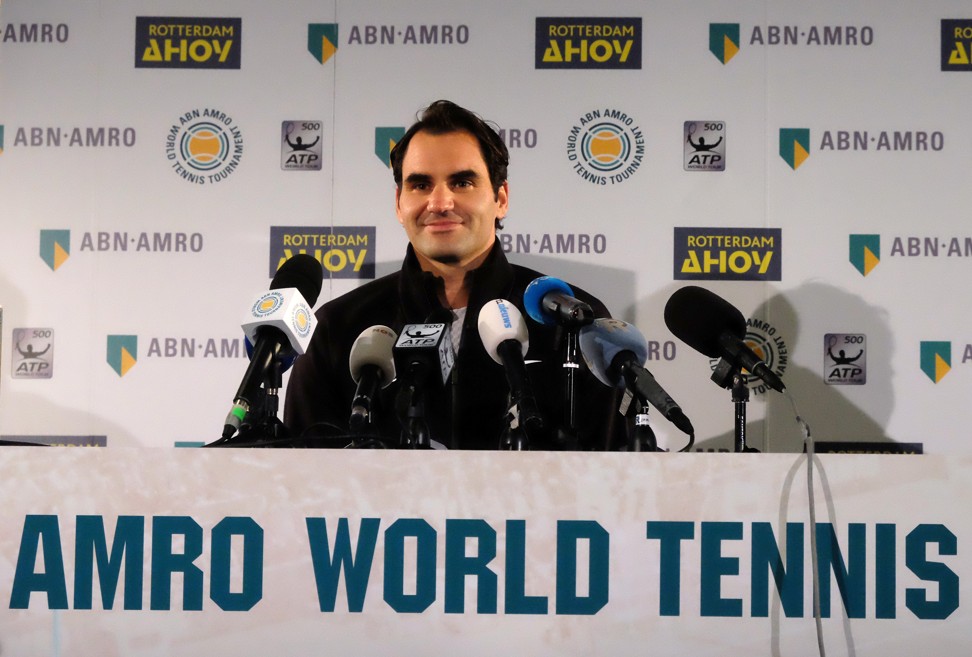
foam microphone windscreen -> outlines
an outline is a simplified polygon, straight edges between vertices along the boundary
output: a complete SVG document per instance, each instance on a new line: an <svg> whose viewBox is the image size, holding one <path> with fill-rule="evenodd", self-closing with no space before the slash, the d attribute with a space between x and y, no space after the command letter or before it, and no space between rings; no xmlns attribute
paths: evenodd
<svg viewBox="0 0 972 657"><path fill-rule="evenodd" d="M746 321L741 312L727 301L709 290L696 286L686 286L676 291L667 302L664 312L665 323L671 332L691 347L711 358L717 358L723 355L719 339L721 335L728 332L741 340L746 336Z"/></svg>
<svg viewBox="0 0 972 657"><path fill-rule="evenodd" d="M382 387L387 387L396 377L396 373L393 355L393 348L398 337L396 333L387 326L375 325L364 330L356 339L352 346L349 356L349 367L352 378L355 383L359 382L362 368L367 365L374 365L382 371Z"/></svg>
<svg viewBox="0 0 972 657"><path fill-rule="evenodd" d="M296 254L287 260L278 270L271 281L270 289L275 290L295 287L310 307L314 307L321 290L323 281L323 268L317 259L307 254Z"/></svg>
<svg viewBox="0 0 972 657"><path fill-rule="evenodd" d="M538 323L549 326L557 326L557 319L544 309L543 304L544 297L551 292L559 293L571 297L575 294L572 289L566 282L551 276L541 276L532 281L524 291L523 304L528 316Z"/></svg>
<svg viewBox="0 0 972 657"><path fill-rule="evenodd" d="M611 372L611 366L616 356L623 351L631 352L638 365L644 364L648 356L648 344L641 332L631 324L617 319L599 318L589 325L582 328L579 335L581 352L588 367L598 380L609 386L625 387L625 382L618 372Z"/></svg>
<svg viewBox="0 0 972 657"><path fill-rule="evenodd" d="M495 299L484 304L478 316L478 328L481 340L485 349L492 359L499 364L503 364L502 359L498 352L499 345L508 340L513 340L520 344L522 355L526 357L529 347L529 334L527 326L520 312L513 304L503 299Z"/></svg>

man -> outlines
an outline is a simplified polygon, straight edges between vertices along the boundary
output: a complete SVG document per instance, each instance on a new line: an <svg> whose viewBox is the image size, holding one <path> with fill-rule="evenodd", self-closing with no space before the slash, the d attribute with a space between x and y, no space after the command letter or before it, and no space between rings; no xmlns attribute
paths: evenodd
<svg viewBox="0 0 972 657"><path fill-rule="evenodd" d="M508 432L509 390L503 369L488 356L476 328L480 309L492 299L504 298L523 311L523 291L540 273L508 263L495 234L510 204L507 178L508 150L496 132L478 116L444 99L431 104L392 150L396 214L410 242L401 271L371 282L322 306L316 313L319 323L307 353L294 365L286 397L284 423L295 436L308 439L336 436L334 444L346 444L351 406L356 389L349 372L348 359L352 343L365 328L384 324L400 334L404 325L449 320L458 354L448 383L425 390L423 419L433 442L452 449L497 449ZM530 449L582 448L607 450L617 445L617 395L582 368L577 385L577 437L558 435L564 415L563 406L561 331L529 321L530 345L528 370L545 423L544 431L530 437ZM400 380L382 391L374 432L388 446L398 446L407 409ZM609 316L603 303L574 287L576 297L589 303L599 318Z"/></svg>

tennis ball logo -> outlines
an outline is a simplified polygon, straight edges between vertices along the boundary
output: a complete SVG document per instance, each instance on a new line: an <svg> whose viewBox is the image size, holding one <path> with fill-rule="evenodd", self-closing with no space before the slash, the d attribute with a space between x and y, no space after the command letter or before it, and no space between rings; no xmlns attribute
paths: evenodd
<svg viewBox="0 0 972 657"><path fill-rule="evenodd" d="M601 171L612 171L622 167L629 157L631 146L629 137L620 127L609 123L601 123L591 128L583 138L582 149L586 163L592 168Z"/></svg>
<svg viewBox="0 0 972 657"><path fill-rule="evenodd" d="M262 317L270 314L277 310L283 303L283 295L278 292L270 292L258 298L252 309L253 316Z"/></svg>
<svg viewBox="0 0 972 657"><path fill-rule="evenodd" d="M198 170L209 171L223 164L230 154L229 139L225 132L213 124L209 123L200 123L192 126L183 134L181 148L183 158L188 165Z"/></svg>
<svg viewBox="0 0 972 657"><path fill-rule="evenodd" d="M300 306L295 310L294 323L298 334L302 337L309 335L311 323L308 311L304 307Z"/></svg>

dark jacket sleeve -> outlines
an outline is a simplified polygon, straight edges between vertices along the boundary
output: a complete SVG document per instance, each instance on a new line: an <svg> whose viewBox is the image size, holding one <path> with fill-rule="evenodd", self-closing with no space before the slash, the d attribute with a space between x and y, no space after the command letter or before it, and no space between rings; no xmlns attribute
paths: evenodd
<svg viewBox="0 0 972 657"><path fill-rule="evenodd" d="M294 438L311 438L334 433L342 424L346 424L347 416L341 422L339 403L343 396L339 388L341 370L334 364L334 354L331 348L331 330L327 314L319 312L317 316L319 322L307 352L296 360L291 373L284 404L284 422ZM349 379L346 363L342 373Z"/></svg>

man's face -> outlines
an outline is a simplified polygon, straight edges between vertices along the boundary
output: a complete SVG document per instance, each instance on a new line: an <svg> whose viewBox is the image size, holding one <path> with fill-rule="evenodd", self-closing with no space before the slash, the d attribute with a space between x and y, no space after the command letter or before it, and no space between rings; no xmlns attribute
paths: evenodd
<svg viewBox="0 0 972 657"><path fill-rule="evenodd" d="M402 164L402 186L396 193L396 213L420 261L429 261L466 268L475 267L484 260L495 239L495 219L505 217L508 207L508 188L505 182L494 195L486 165L477 140L468 132L456 132L438 135L418 131L411 139Z"/></svg>

